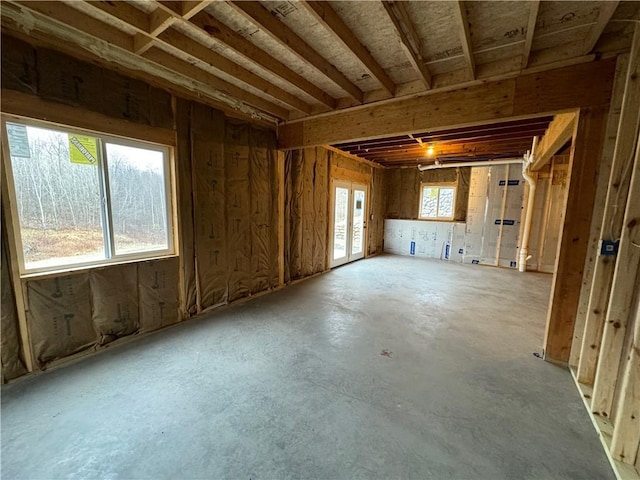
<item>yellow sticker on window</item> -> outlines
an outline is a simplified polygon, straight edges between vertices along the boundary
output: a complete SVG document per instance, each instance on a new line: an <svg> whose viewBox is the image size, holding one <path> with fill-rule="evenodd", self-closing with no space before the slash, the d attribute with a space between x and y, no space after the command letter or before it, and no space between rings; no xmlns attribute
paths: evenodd
<svg viewBox="0 0 640 480"><path fill-rule="evenodd" d="M69 142L70 159L71 163L97 165L97 159L98 155L97 150L97 139L93 137L73 134L68 134Z"/></svg>

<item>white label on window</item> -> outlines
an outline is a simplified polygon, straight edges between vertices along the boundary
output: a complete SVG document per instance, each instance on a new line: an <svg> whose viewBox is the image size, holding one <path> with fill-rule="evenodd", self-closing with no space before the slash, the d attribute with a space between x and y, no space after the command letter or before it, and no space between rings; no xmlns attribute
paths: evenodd
<svg viewBox="0 0 640 480"><path fill-rule="evenodd" d="M11 157L31 158L26 126L22 125L7 123L7 134Z"/></svg>

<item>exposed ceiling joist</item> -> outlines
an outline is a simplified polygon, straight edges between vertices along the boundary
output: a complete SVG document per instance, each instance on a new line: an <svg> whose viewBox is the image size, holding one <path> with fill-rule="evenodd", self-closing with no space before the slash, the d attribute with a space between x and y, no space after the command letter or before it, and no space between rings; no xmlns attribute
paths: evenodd
<svg viewBox="0 0 640 480"><path fill-rule="evenodd" d="M458 24L462 49L464 54L468 69L471 75L471 79L475 79L476 75L476 70L475 61L473 56L469 25L467 17L466 7L464 1L458 0L456 3L454 10L456 19Z"/></svg>
<svg viewBox="0 0 640 480"><path fill-rule="evenodd" d="M611 19L620 2L618 1L607 1L605 2L600 2L600 10L596 22L593 24L584 44L583 54L587 54L592 51L607 25Z"/></svg>
<svg viewBox="0 0 640 480"><path fill-rule="evenodd" d="M315 68L347 93L353 99L359 103L363 103L364 93L348 79L334 66L317 52L300 37L272 14L258 2L252 1L228 2L233 7L283 46L296 54Z"/></svg>
<svg viewBox="0 0 640 480"><path fill-rule="evenodd" d="M296 96L282 89L250 71L172 28L167 29L154 38L144 30L146 25L153 25L153 16L159 10L165 14L169 15L164 9L159 8L148 17L134 7L124 2L109 3L105 2L87 2L88 7L118 19L137 31L134 37L134 52L147 57L146 53L153 44L167 48L177 57L186 60L190 57L197 59L221 72L241 81L290 106L304 113L311 113L311 107ZM148 40L147 47L142 51L135 46L141 36Z"/></svg>
<svg viewBox="0 0 640 480"><path fill-rule="evenodd" d="M255 62L261 67L298 88L328 108L333 109L336 105L336 100L302 76L295 72L278 60L271 56L206 12L200 12L192 17L190 23L206 33L212 38L228 47L245 58Z"/></svg>
<svg viewBox="0 0 640 480"><path fill-rule="evenodd" d="M537 21L540 2L539 0L533 0L529 2L530 8L527 26L524 48L521 65L522 69L526 69L528 65L532 45Z"/></svg>
<svg viewBox="0 0 640 480"><path fill-rule="evenodd" d="M394 26L396 32L400 38L401 45L414 70L418 73L420 79L425 85L427 89L431 89L432 83L431 74L425 63L420 53L420 40L411 21L411 19L402 2L398 2L382 1L383 5Z"/></svg>
<svg viewBox="0 0 640 480"><path fill-rule="evenodd" d="M303 1L302 4L330 33L348 49L352 52L357 59L364 65L369 72L392 97L395 93L396 86L393 81L361 42L332 8L328 2L314 1Z"/></svg>
<svg viewBox="0 0 640 480"><path fill-rule="evenodd" d="M231 109L259 120L274 122L278 118L287 118L289 111L260 97L253 95L190 64L157 49L158 54L154 54L155 60L149 58L149 62L141 62L140 57L134 53L133 38L128 34L112 26L106 24L81 11L63 3L42 1L38 2L3 2L2 14L4 24L5 18L12 18L18 28L27 29L29 34L35 36L39 30L42 34L44 39L49 41L53 38L81 49L91 56L115 63L133 72L141 72L145 77L150 76L160 79L160 83L166 86L171 86L220 103ZM29 25L24 25L24 15L27 11L29 16ZM100 30L101 38L97 38L92 35L96 30Z"/></svg>

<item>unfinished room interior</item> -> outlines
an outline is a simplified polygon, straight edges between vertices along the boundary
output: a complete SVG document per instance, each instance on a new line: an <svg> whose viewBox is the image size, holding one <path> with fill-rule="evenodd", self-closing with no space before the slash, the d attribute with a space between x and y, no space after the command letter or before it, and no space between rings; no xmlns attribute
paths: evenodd
<svg viewBox="0 0 640 480"><path fill-rule="evenodd" d="M350 479L640 479L640 1L31 1L3 0L1 50L1 241L1 476L7 479L109 478Z"/></svg>

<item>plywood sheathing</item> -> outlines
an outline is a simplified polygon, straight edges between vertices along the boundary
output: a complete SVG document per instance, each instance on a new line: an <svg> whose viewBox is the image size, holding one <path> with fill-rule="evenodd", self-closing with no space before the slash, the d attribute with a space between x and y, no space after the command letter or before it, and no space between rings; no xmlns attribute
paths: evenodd
<svg viewBox="0 0 640 480"><path fill-rule="evenodd" d="M594 50L600 52L604 51L609 52L623 52L628 50L633 38L635 23L640 20L640 2L634 1L624 1L619 4L611 20L604 30L598 42L597 42Z"/></svg>
<svg viewBox="0 0 640 480"><path fill-rule="evenodd" d="M382 4L378 2L348 2L332 1L331 5L349 27L360 40L396 84L402 84L418 80L417 74L412 68L401 47L400 40L396 34L392 24ZM368 91L363 85L363 90Z"/></svg>
<svg viewBox="0 0 640 480"><path fill-rule="evenodd" d="M1 289L0 302L0 344L2 375L3 381L11 380L24 374L27 372L25 366L19 331L17 309L10 274L10 267L6 251L4 225L2 225L1 260L0 259L1 274L0 285Z"/></svg>
<svg viewBox="0 0 640 480"><path fill-rule="evenodd" d="M176 23L173 28L192 39L201 43L208 48L215 52L228 58L239 65L291 94L299 97L302 101L311 105L319 104L314 98L284 79L274 74L238 53L233 49L220 42L203 30L198 28L188 28L181 23ZM231 77L226 79L232 83L237 83L237 79ZM271 96L270 100L275 100Z"/></svg>
<svg viewBox="0 0 640 480"><path fill-rule="evenodd" d="M444 73L463 68L465 63L459 36L457 30L450 25L454 16L454 10L456 6L454 2L408 2L406 7L412 19L415 28L422 41L421 52L430 71L434 74Z"/></svg>
<svg viewBox="0 0 640 480"><path fill-rule="evenodd" d="M519 54L523 50L529 13L527 9L519 8L521 2L508 1L510 2L469 2L465 3L468 19L472 33L471 37L472 47L475 56L482 52L491 51L499 52L508 46L519 45ZM509 58L503 55L496 53L496 58Z"/></svg>
<svg viewBox="0 0 640 480"><path fill-rule="evenodd" d="M264 51L269 55L279 60L297 73L310 80L334 98L339 98L345 96L344 91L326 77L301 59L295 54L285 48L253 23L245 18L231 7L224 2L215 2L208 6L205 10Z"/></svg>

